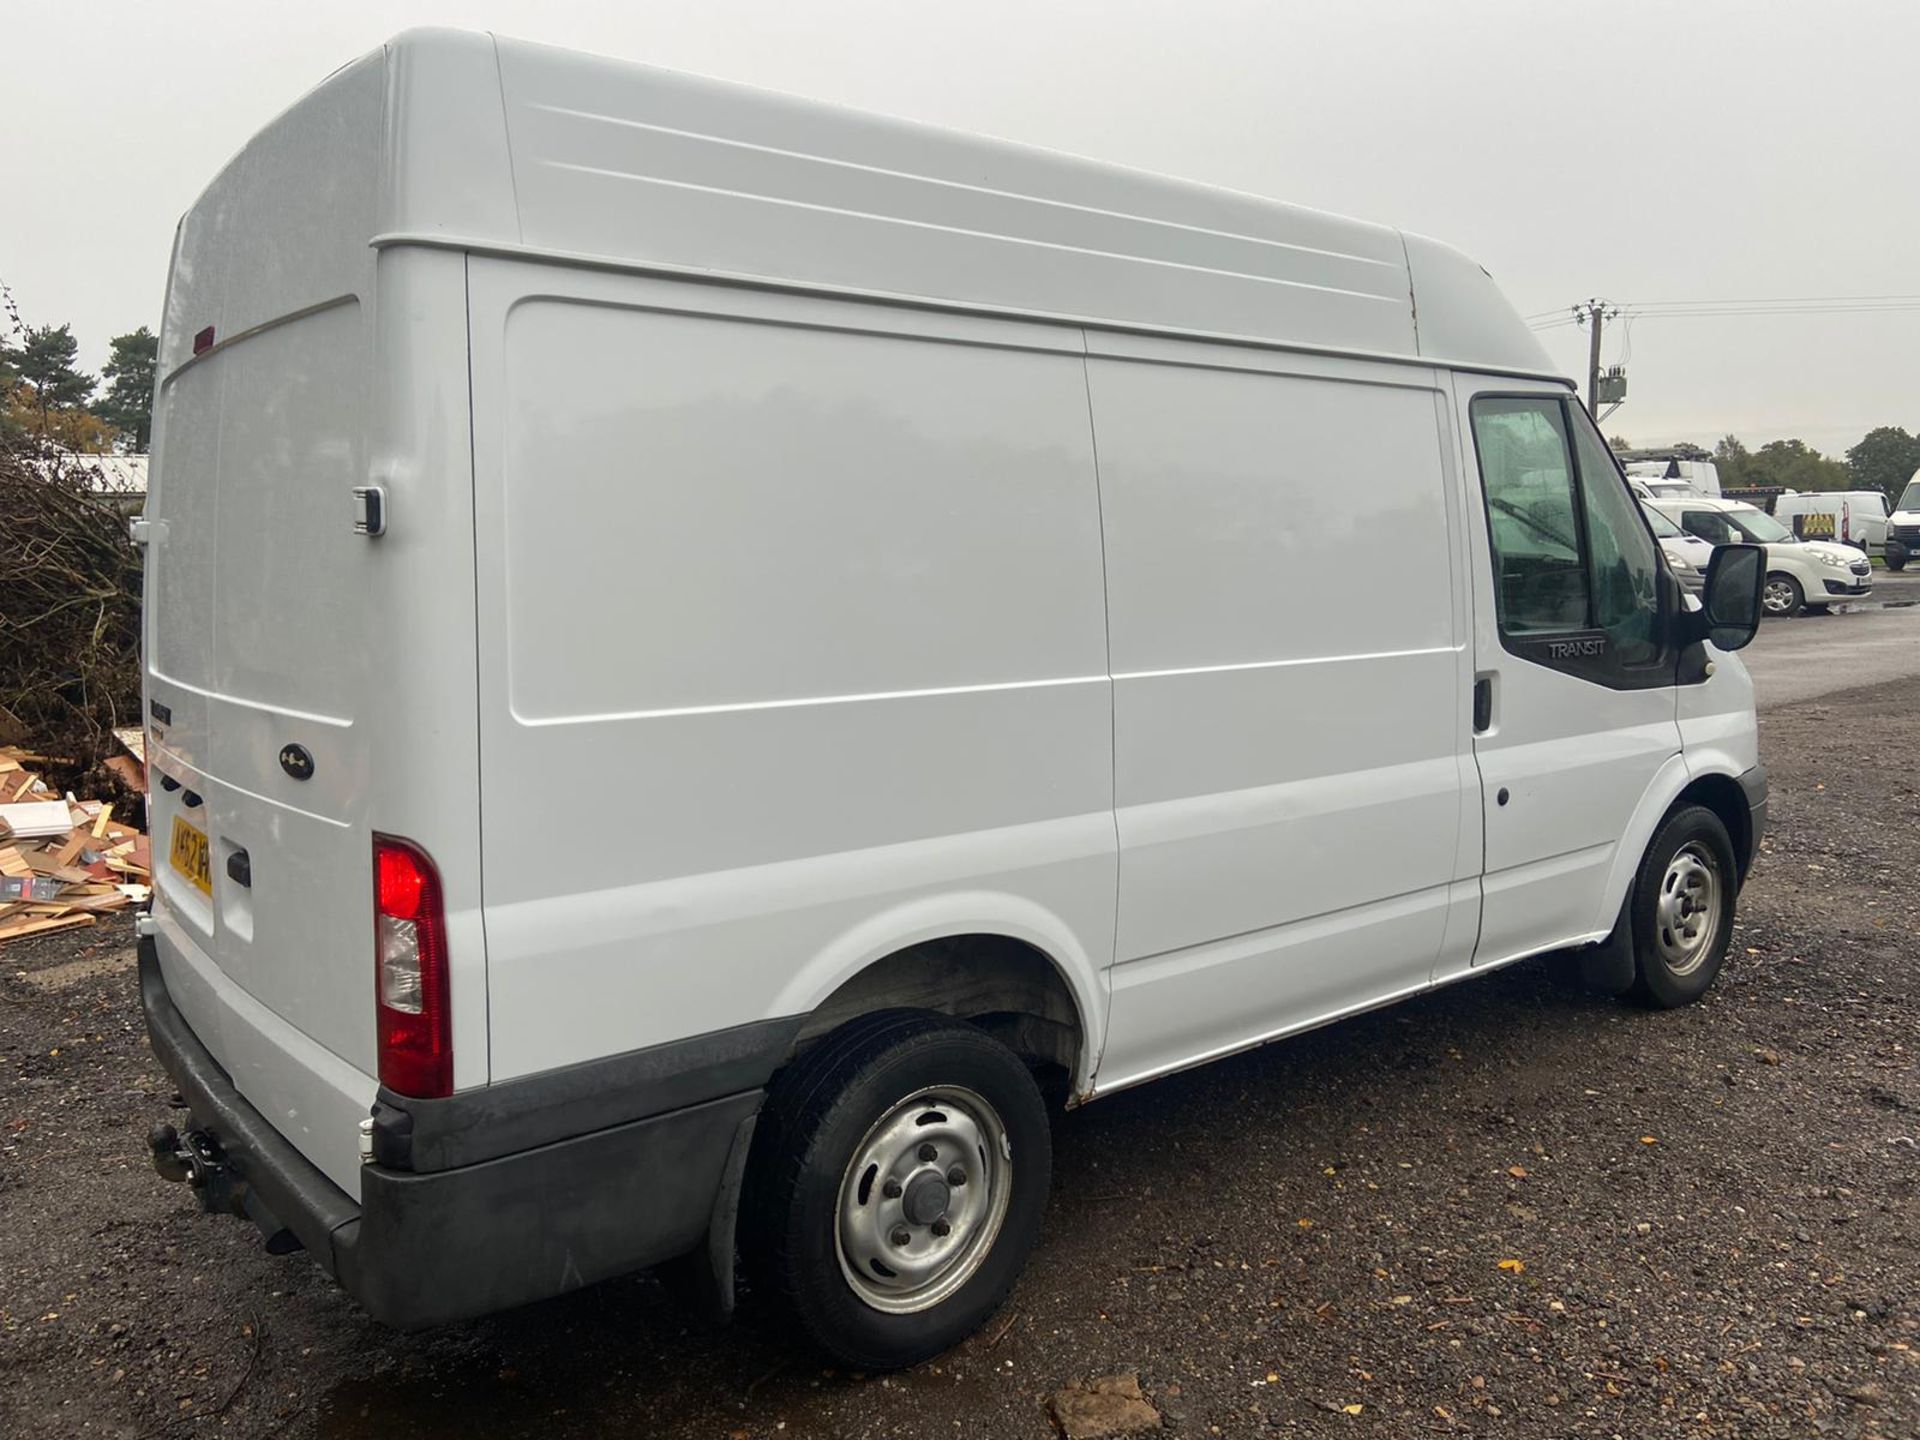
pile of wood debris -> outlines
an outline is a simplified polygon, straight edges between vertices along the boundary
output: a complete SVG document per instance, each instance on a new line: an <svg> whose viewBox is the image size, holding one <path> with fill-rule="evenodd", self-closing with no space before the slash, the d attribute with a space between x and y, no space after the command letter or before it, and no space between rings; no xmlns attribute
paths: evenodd
<svg viewBox="0 0 1920 1440"><path fill-rule="evenodd" d="M30 766L44 758L16 748L0 748L0 942L95 923L96 915L144 902L150 893L151 863L149 840L137 827L115 819L115 805L54 793ZM143 773L137 788L144 791Z"/></svg>

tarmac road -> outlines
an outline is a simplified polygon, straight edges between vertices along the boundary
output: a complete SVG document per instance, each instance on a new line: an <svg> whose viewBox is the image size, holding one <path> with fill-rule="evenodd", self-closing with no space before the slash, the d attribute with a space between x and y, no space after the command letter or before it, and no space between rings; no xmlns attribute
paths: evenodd
<svg viewBox="0 0 1920 1440"><path fill-rule="evenodd" d="M1754 678L1760 707L1795 703L1840 690L1920 678L1920 571L1910 570L1897 575L1876 572L1874 596L1859 605L1836 607L1830 614L1764 621L1759 635L1742 655ZM1914 694L1916 709L1920 711L1920 688Z"/></svg>

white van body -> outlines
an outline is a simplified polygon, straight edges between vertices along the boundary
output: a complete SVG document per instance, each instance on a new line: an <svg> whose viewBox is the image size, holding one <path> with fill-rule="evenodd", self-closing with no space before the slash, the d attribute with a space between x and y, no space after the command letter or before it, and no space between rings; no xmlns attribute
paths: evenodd
<svg viewBox="0 0 1920 1440"><path fill-rule="evenodd" d="M1703 498L1664 498L1646 502L1685 531L1715 546L1728 543L1759 543L1767 548L1769 581L1765 596L1766 613L1784 618L1806 610L1823 611L1831 604L1867 598L1873 590L1871 563L1859 549L1834 541L1800 541L1783 520L1746 503Z"/></svg>
<svg viewBox="0 0 1920 1440"><path fill-rule="evenodd" d="M1905 487L1888 518L1885 555L1888 568L1896 571L1904 569L1907 563L1920 557L1920 469L1916 471Z"/></svg>
<svg viewBox="0 0 1920 1440"><path fill-rule="evenodd" d="M1080 1101L1527 957L1608 937L1657 826L1682 801L1714 809L1748 863L1765 813L1749 682L1738 658L1693 646L1618 681L1605 631L1503 635L1472 416L1495 396L1505 445L1578 430L1582 484L1634 516L1633 553L1659 554L1577 401L1481 267L1423 238L1268 201L676 74L479 35L414 31L339 71L250 142L181 221L166 301L149 510L146 643L158 881L141 970L154 1043L219 1150L156 1161L239 1175L231 1203L296 1237L379 1317L410 1326L496 1309L708 1247L732 1265L732 1205L769 1079L847 1019L898 1005L990 1021ZM431 857L405 904L437 885L450 1094L383 1089L374 943L429 944L373 880L381 835ZM1672 582L1650 557L1632 582L1649 598ZM1384 522L1394 562L1359 574Z"/></svg>
<svg viewBox="0 0 1920 1440"><path fill-rule="evenodd" d="M1808 540L1827 540L1850 546L1868 554L1884 554L1889 521L1886 497L1877 490L1857 491L1799 492L1783 495L1774 502L1771 514L1796 535Z"/></svg>
<svg viewBox="0 0 1920 1440"><path fill-rule="evenodd" d="M1625 472L1630 476L1648 479L1683 483L1695 493L1715 498L1721 497L1722 489L1716 463L1711 460L1668 458L1628 459L1624 461Z"/></svg>

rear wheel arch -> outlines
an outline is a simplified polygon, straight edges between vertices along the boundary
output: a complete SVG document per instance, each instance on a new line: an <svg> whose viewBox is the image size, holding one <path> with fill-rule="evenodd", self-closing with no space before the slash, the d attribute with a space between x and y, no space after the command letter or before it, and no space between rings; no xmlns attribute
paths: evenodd
<svg viewBox="0 0 1920 1440"><path fill-rule="evenodd" d="M851 1023L878 1012L896 1010L929 1012L973 1022L1031 1063L1059 1070L1075 1093L1091 1073L1090 1030L1081 1001L1061 964L1030 941L994 932L966 932L910 944L874 960L843 981L805 1016L796 1038L795 1055Z"/></svg>

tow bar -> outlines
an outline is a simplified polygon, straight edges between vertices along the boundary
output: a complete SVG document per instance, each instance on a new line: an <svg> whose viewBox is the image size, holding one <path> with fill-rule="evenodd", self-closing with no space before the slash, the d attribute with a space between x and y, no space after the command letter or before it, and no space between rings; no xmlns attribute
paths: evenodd
<svg viewBox="0 0 1920 1440"><path fill-rule="evenodd" d="M168 1182L185 1182L196 1194L207 1213L231 1214L250 1220L262 1231L268 1253L286 1254L303 1248L300 1240L273 1215L228 1162L215 1137L202 1129L190 1128L184 1138L172 1123L155 1125L147 1137L151 1162L157 1174Z"/></svg>

